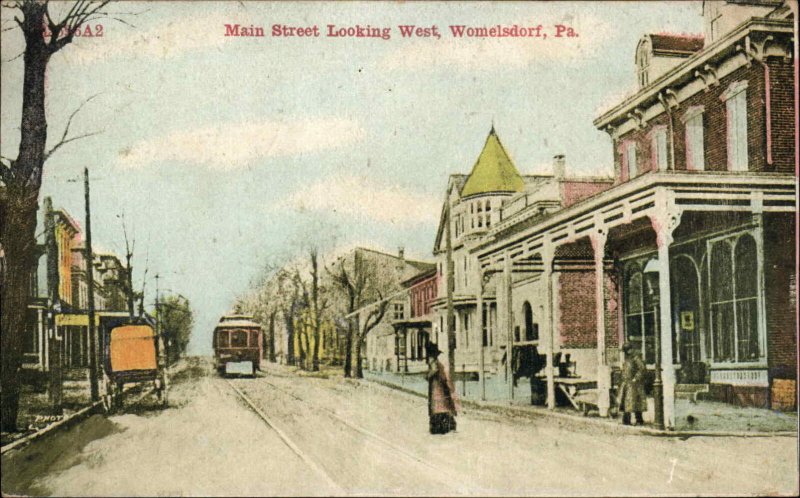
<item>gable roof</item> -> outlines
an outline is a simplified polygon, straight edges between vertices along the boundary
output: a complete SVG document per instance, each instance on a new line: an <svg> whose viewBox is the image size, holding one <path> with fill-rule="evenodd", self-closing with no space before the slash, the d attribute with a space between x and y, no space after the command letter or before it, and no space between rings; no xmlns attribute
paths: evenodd
<svg viewBox="0 0 800 498"><path fill-rule="evenodd" d="M524 182L518 171L505 150L492 126L483 149L478 158L461 192L461 197L493 192L521 192L524 188Z"/></svg>

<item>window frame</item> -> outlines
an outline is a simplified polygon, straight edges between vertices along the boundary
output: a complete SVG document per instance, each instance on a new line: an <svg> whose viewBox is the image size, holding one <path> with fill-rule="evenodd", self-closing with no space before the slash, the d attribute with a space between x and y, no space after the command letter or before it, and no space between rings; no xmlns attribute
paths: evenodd
<svg viewBox="0 0 800 498"><path fill-rule="evenodd" d="M748 123L747 100L748 81L737 81L732 83L719 98L725 103L726 121L727 171L745 172L749 171Z"/></svg>
<svg viewBox="0 0 800 498"><path fill-rule="evenodd" d="M706 253L708 257L707 271L708 313L708 331L710 343L710 350L706 356L713 366L722 367L763 367L767 365L768 357L766 334L766 320L764 296L763 245L762 230L760 226L711 238L706 241ZM756 321L758 340L759 355L758 359L749 361L739 361L739 333L737 304L753 297L745 297L739 298L736 294L737 266L736 249L740 239L745 236L750 236L755 243L756 258L754 263L755 267L756 291ZM733 351L733 361L717 361L716 347L714 333L714 320L713 305L728 302L733 303L734 334ZM717 243L723 243L728 245L731 263L731 272L729 276L732 290L732 299L724 302L716 301L712 291L715 282L712 277L713 261L713 249Z"/></svg>
<svg viewBox="0 0 800 498"><path fill-rule="evenodd" d="M687 110L687 111L681 119L684 124L684 137L685 151L686 169L690 171L705 171L705 131L704 106L694 106ZM695 141L699 141L699 148L695 142Z"/></svg>

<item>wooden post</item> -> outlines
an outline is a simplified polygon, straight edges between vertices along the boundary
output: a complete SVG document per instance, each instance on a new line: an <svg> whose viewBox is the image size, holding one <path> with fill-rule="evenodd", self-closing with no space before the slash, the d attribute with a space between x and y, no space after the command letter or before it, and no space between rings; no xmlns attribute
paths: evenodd
<svg viewBox="0 0 800 498"><path fill-rule="evenodd" d="M599 220L595 220L595 231L591 234L590 239L593 247L595 268L595 298L596 320L597 364L598 408L601 417L608 417L610 405L610 370L607 364L605 334L605 317L604 266L605 246L607 238L607 230L599 224Z"/></svg>
<svg viewBox="0 0 800 498"><path fill-rule="evenodd" d="M48 368L50 372L48 398L53 415L61 415L63 411L63 372L62 368L63 360L62 342L57 337L56 314L60 309L59 282L59 257L55 226L55 215L50 197L46 197L44 201L45 215L45 244L47 257L46 262L48 297L49 308L47 314L48 322L47 326L48 330Z"/></svg>
<svg viewBox="0 0 800 498"><path fill-rule="evenodd" d="M504 260L503 277L503 291L505 296L504 311L507 341L506 366L506 376L508 391L508 399L513 401L514 397L513 374L512 368L513 348L513 326L512 285L512 261L510 255L506 255Z"/></svg>
<svg viewBox="0 0 800 498"><path fill-rule="evenodd" d="M555 347L555 332L553 306L553 264L555 248L548 242L544 246L541 254L543 266L542 282L545 287L544 320L546 327L547 338L546 345L546 369L547 391L547 405L548 409L555 409L554 357Z"/></svg>
<svg viewBox="0 0 800 498"><path fill-rule="evenodd" d="M85 223L86 235L85 248L86 270L88 301L88 326L90 377L90 387L91 399L95 401L99 400L99 345L95 320L95 311L93 265L92 234L91 227L90 192L89 177L88 168L84 168L84 175L85 203Z"/></svg>

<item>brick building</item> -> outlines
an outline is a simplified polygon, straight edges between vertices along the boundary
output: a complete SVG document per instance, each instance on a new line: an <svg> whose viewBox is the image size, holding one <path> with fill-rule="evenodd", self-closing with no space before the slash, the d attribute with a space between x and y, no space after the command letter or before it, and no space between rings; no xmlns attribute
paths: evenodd
<svg viewBox="0 0 800 498"><path fill-rule="evenodd" d="M595 119L595 126L612 136L615 184L574 200L563 198L555 210L529 203L520 209L510 200L495 211L499 219L470 251L472 281L483 283L484 291L474 295L477 303L496 302L499 335L515 342L532 321L537 324L535 338L547 355L548 405L554 406L557 381L553 353L572 353L577 374L595 380L600 415L608 415L613 370L619 366L618 344L626 340L639 349L652 372L660 368L664 386L664 419L667 427L675 427L675 393L706 391L709 398L750 406L781 408L796 406L796 325L795 222L796 209L793 12L780 1L704 2L706 37L660 34L644 35L636 50L638 91ZM476 328L485 329L485 319Z"/></svg>

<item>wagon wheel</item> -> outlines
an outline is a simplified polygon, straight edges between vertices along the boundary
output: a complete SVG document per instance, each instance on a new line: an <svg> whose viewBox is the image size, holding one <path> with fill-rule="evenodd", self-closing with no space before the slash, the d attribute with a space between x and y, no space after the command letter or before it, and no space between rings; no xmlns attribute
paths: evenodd
<svg viewBox="0 0 800 498"><path fill-rule="evenodd" d="M162 371L160 375L160 386L157 391L157 396L161 403L162 408L168 407L168 380L166 371Z"/></svg>
<svg viewBox="0 0 800 498"><path fill-rule="evenodd" d="M110 380L107 375L103 375L103 378L101 388L102 390L101 395L101 399L104 412L108 414L113 411L113 391L112 384Z"/></svg>

